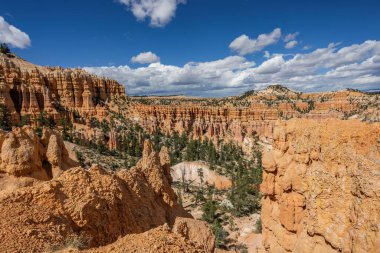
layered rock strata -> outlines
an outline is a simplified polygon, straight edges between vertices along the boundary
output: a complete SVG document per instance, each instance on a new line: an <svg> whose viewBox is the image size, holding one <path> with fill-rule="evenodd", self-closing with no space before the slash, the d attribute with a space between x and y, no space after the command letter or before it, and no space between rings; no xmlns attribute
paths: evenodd
<svg viewBox="0 0 380 253"><path fill-rule="evenodd" d="M271 86L265 90L256 92L249 96L220 99L202 99L185 100L185 98L160 98L148 97L143 100L134 98L137 102L133 104L130 117L150 132L160 131L166 134L170 134L176 131L180 133L186 132L195 139L202 138L207 138L212 140L216 143L220 140L236 142L244 148L249 151L255 138L267 143L271 142L276 120L286 120L292 118L325 119L357 117L365 120L380 121L379 103L380 99L379 95L372 95L350 90L334 92L316 93L300 93L292 92L284 87L280 87L285 91L277 92L275 86ZM214 103L218 106L209 105Z"/></svg>
<svg viewBox="0 0 380 253"><path fill-rule="evenodd" d="M74 112L79 113L82 117L103 116L107 113L104 110L103 105L117 97L124 96L125 92L124 87L118 83L116 81L91 75L85 71L80 69L66 69L59 67L42 67L28 63L19 58L8 58L0 53L0 104L6 105L11 114L14 121L18 122L21 116L28 116L34 117L43 111L58 121L63 116L69 112L69 116L74 117Z"/></svg>
<svg viewBox="0 0 380 253"><path fill-rule="evenodd" d="M321 121L293 119L289 121L280 123L275 127L273 148L265 152L263 156L264 175L261 190L263 195L262 204L263 244L267 252L300 252L304 253L331 252L378 252L380 243L380 123L369 124L354 120L341 121L337 120L325 120Z"/></svg>

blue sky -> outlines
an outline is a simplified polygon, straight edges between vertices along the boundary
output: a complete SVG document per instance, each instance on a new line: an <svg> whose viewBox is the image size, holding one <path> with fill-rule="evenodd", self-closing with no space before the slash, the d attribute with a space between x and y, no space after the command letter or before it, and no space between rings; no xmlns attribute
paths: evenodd
<svg viewBox="0 0 380 253"><path fill-rule="evenodd" d="M366 89L380 88L380 71L376 71L380 55L380 14L380 1L371 0L351 1L324 0L316 1L281 0L273 1L237 0L79 0L53 1L12 0L1 3L0 13L7 25L17 28L28 36L29 42L24 36L13 50L20 56L36 64L70 67L84 67L91 72L112 77L124 84L130 94L179 94L217 96L237 94L249 89L263 87L274 82L279 82L298 90L310 91L339 89L346 87ZM0 29L0 40L7 42L7 34ZM344 70L361 72L348 77ZM315 68L310 68L304 61L313 62ZM342 62L335 62L338 58L347 59ZM320 49L324 55L318 54Z"/></svg>

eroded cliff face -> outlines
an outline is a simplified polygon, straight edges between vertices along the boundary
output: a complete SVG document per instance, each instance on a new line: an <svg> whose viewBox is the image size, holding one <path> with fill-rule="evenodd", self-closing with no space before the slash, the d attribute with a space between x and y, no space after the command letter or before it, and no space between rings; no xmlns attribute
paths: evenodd
<svg viewBox="0 0 380 253"><path fill-rule="evenodd" d="M276 125L273 137L274 142L271 150L267 150L263 156L264 175L261 190L263 195L262 206L263 243L267 252L314 252L378 252L380 243L380 123L369 124L354 120L341 121L337 120L325 120L321 121L293 119Z"/></svg>
<svg viewBox="0 0 380 253"><path fill-rule="evenodd" d="M14 128L11 133L1 134L0 205L0 252L39 252L60 249L70 245L74 241L84 248L89 248L107 245L126 235L144 233L139 236L127 236L122 242L139 238L147 243L151 240L157 240L170 233L173 243L168 249L182 248L191 252L212 252L214 248L214 237L204 222L195 220L177 203L175 194L171 186L169 151L165 147L158 153L153 150L152 145L148 140L144 144L143 156L134 168L121 170L117 173L110 173L95 165L87 171L68 162L67 152L59 136L45 130L42 138L38 138L30 127ZM125 252L128 248L117 242L119 252ZM107 248L101 248L96 252L109 252ZM49 176L49 171L59 170L60 173L54 173ZM145 242L132 242L137 246ZM47 161L51 166L46 166Z"/></svg>
<svg viewBox="0 0 380 253"><path fill-rule="evenodd" d="M80 69L66 69L59 67L43 67L31 64L19 58L9 58L0 53L0 104L5 104L9 110L14 121L18 122L21 116L29 115L33 117L43 111L52 116L55 120L59 120L64 116L73 116L74 111L84 117L100 116L104 116L106 113L103 106L106 102L112 100L117 97L124 96L125 91L123 86L113 80L102 78L89 74L85 71Z"/></svg>
<svg viewBox="0 0 380 253"><path fill-rule="evenodd" d="M380 120L379 105L380 99L378 95L371 95L356 91L347 91L316 93L298 93L281 86L271 86L262 91L255 92L248 96L214 99L185 98L181 97L162 97L132 98L136 102L131 105L131 113L127 116L136 121L145 129L150 132L160 131L166 134L170 134L176 131L180 133L186 132L195 139L201 138L207 138L212 140L216 143L220 140L236 142L243 147L245 151L250 152L255 138L259 138L263 143L270 143L273 138L274 128L276 120L285 120L293 118L324 119L339 118L346 119L350 117L376 121Z"/></svg>
<svg viewBox="0 0 380 253"><path fill-rule="evenodd" d="M258 110L243 108L204 107L195 105L178 107L172 106L164 106L138 105L134 108L136 113L133 118L141 125L149 131L153 132L159 130L167 134L173 133L175 131L180 133L187 132L195 139L206 137L215 141L223 139L226 140L234 140L240 144L246 141L250 141L246 137L251 138L255 135L259 135L263 138L271 137L273 130L273 124L277 117L276 112L264 109Z"/></svg>

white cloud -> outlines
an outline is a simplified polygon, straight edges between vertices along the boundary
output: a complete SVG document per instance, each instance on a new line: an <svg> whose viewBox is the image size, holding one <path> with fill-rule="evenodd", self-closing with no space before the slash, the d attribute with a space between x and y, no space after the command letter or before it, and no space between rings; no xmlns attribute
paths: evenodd
<svg viewBox="0 0 380 253"><path fill-rule="evenodd" d="M284 41L284 42L288 42L296 39L296 38L299 34L299 32L294 32L296 33L291 33L285 36Z"/></svg>
<svg viewBox="0 0 380 253"><path fill-rule="evenodd" d="M263 88L269 84L280 83L296 90L303 91L313 91L338 90L346 87L362 89L370 89L379 88L380 78L380 41L365 41L365 42L344 47L333 43L324 48L319 48L309 53L299 53L292 55L273 54L266 60L257 66L252 62L241 56L231 56L219 60L207 62L190 62L181 67L154 63L144 67L133 69L128 66L96 67L90 67L84 68L92 73L109 77L117 80L126 85L127 94L182 94L204 96L221 96L238 94L248 89Z"/></svg>
<svg viewBox="0 0 380 253"><path fill-rule="evenodd" d="M292 40L292 41L287 42L285 46L286 49L291 49L295 47L298 43L296 40Z"/></svg>
<svg viewBox="0 0 380 253"><path fill-rule="evenodd" d="M308 50L312 48L313 47L309 45L305 45L302 49L303 50Z"/></svg>
<svg viewBox="0 0 380 253"><path fill-rule="evenodd" d="M275 28L271 33L267 34L261 34L255 39L251 39L246 35L245 34L240 36L234 40L233 40L229 46L230 49L237 52L241 55L245 55L263 50L266 47L277 43L281 36L281 29L279 28Z"/></svg>
<svg viewBox="0 0 380 253"><path fill-rule="evenodd" d="M177 5L186 3L186 0L119 0L117 1L127 6L127 8L131 10L133 14L137 19L138 21L142 21L146 19L146 18L150 18L150 25L154 27L163 27L169 23L173 18L177 9Z"/></svg>
<svg viewBox="0 0 380 253"><path fill-rule="evenodd" d="M255 73L260 74L271 74L280 71L282 66L285 62L282 56L281 55L277 55L272 58L271 58L264 62L259 66L255 69Z"/></svg>
<svg viewBox="0 0 380 253"><path fill-rule="evenodd" d="M160 61L160 58L155 54L149 51L150 52L145 52L138 54L138 55L131 58L131 62L136 63L144 64L151 63L155 63Z"/></svg>
<svg viewBox="0 0 380 253"><path fill-rule="evenodd" d="M268 51L264 51L264 53L263 57L269 59L271 56L270 52Z"/></svg>
<svg viewBox="0 0 380 253"><path fill-rule="evenodd" d="M296 33L291 33L285 36L284 41L285 43L286 41L285 48L287 49L291 49L295 47L297 44L298 46L298 40L297 42L296 38L299 34L299 32L294 32Z"/></svg>
<svg viewBox="0 0 380 253"><path fill-rule="evenodd" d="M31 45L31 41L28 35L24 32L10 24L6 22L4 18L0 15L0 42L9 44L10 45L14 47L21 48L25 48Z"/></svg>

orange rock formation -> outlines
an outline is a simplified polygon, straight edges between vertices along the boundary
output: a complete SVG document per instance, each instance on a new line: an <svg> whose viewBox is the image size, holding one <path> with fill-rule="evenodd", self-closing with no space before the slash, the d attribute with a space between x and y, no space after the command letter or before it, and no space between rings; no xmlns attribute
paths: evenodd
<svg viewBox="0 0 380 253"><path fill-rule="evenodd" d="M299 93L293 92L281 86L274 86L267 89L242 98L208 99L183 101L183 98L164 99L151 97L144 100L134 98L137 102L132 105L132 113L128 117L136 121L145 129L150 132L160 131L168 135L176 131L180 133L187 132L195 139L207 137L216 143L220 140L233 141L243 146L243 150L250 151L255 137L264 142L272 142L275 122L280 119L301 118L320 119L358 117L365 118L364 112L371 110L370 114L377 122L380 118L380 100L378 95L370 95L355 91L346 91L319 93ZM209 105L213 103L218 104L217 106ZM275 90L280 88L280 92Z"/></svg>
<svg viewBox="0 0 380 253"><path fill-rule="evenodd" d="M263 154L263 165L265 170L261 190L264 196L262 202L263 243L267 252L327 252L377 252L380 246L380 123L369 124L354 120L343 121L335 120L316 121L312 120L294 120L281 123L275 127L273 148Z"/></svg>
<svg viewBox="0 0 380 253"><path fill-rule="evenodd" d="M0 174L7 175L14 177L27 177L42 180L48 180L58 176L65 170L76 165L76 163L70 159L68 154L64 146L63 141L59 133L53 132L45 128L41 139L38 137L33 129L29 126L25 126L22 128L16 128L11 132L8 133L0 130Z"/></svg>
<svg viewBox="0 0 380 253"><path fill-rule="evenodd" d="M103 107L104 103L117 97L124 96L125 92L124 87L113 80L102 78L89 74L83 70L79 69L64 69L60 67L43 67L31 64L19 58L9 58L1 54L0 57L0 104L5 104L8 108L14 121L18 122L21 116L30 115L33 117L43 111L57 120L61 118L63 113L71 112L72 117L74 110L84 117L99 116L105 114Z"/></svg>
<svg viewBox="0 0 380 253"><path fill-rule="evenodd" d="M189 214L177 204L175 194L171 187L169 156L165 147L158 153L154 152L150 142L145 142L143 156L136 166L128 170L122 170L115 174L107 172L97 166L87 170L67 163L68 156L60 137L45 130L41 140L27 127L15 129L1 138L2 143L1 147L0 194L0 252L38 252L64 247L70 239L80 241L83 248L102 246L115 242L120 237L131 234L142 233L161 226L168 226L168 231L159 232L164 236L169 233L175 234L170 236L178 247L189 245L189 252L212 252L214 248L214 237L203 222L193 220ZM124 241L135 238L144 238L148 241L155 239L150 234L156 235L160 229L138 236L128 236ZM11 190L3 185L10 184L19 184ZM49 171L60 171L49 176ZM14 159L9 155L14 153ZM46 161L51 166L45 166ZM124 250L121 244L120 251ZM13 181L8 180L13 176ZM173 228L172 233L169 228Z"/></svg>

